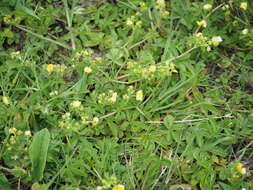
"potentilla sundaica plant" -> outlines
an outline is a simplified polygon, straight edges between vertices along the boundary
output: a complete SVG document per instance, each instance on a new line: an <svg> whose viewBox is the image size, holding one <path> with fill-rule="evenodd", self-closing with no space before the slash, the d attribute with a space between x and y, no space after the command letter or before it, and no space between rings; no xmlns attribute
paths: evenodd
<svg viewBox="0 0 253 190"><path fill-rule="evenodd" d="M65 190L88 190L175 189L228 189L249 190L253 189L251 159L252 161L252 97L253 75L252 66L253 28L252 1L242 0L225 1L207 0L200 1L160 0L128 0L78 1L74 0L16 1L1 0L0 5L0 140L0 189Z"/></svg>

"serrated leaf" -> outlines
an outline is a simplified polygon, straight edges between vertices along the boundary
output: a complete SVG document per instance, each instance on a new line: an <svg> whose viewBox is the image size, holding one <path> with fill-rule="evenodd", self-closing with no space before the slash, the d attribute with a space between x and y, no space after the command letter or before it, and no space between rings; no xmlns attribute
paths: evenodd
<svg viewBox="0 0 253 190"><path fill-rule="evenodd" d="M164 118L164 123L166 127L171 127L175 119L173 116L169 115Z"/></svg>
<svg viewBox="0 0 253 190"><path fill-rule="evenodd" d="M113 136L116 136L114 137L118 136L118 131L119 133L118 128L118 126L111 121L108 122L108 123Z"/></svg>
<svg viewBox="0 0 253 190"><path fill-rule="evenodd" d="M42 130L35 134L35 135L33 138L32 143L30 147L29 155L32 163L32 170L31 174L33 181L40 181L43 177L43 173L45 168L47 155L50 138L50 134L48 130L49 129L42 129Z"/></svg>
<svg viewBox="0 0 253 190"><path fill-rule="evenodd" d="M123 53L120 49L116 48L112 48L109 52L109 53L106 54L106 56L109 60L110 59L114 61L119 60L122 56L123 58Z"/></svg>

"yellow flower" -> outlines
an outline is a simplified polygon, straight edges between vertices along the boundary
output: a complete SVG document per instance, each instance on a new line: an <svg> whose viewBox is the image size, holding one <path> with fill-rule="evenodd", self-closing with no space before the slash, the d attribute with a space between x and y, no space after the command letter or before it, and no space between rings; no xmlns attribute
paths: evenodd
<svg viewBox="0 0 253 190"><path fill-rule="evenodd" d="M143 6L144 8L145 4L144 2L140 2L139 4L142 8Z"/></svg>
<svg viewBox="0 0 253 190"><path fill-rule="evenodd" d="M66 120L70 119L71 115L70 112L66 112L66 113L62 115L62 117L65 121Z"/></svg>
<svg viewBox="0 0 253 190"><path fill-rule="evenodd" d="M12 20L12 17L9 15L8 15L4 17L3 20L6 24L10 24Z"/></svg>
<svg viewBox="0 0 253 190"><path fill-rule="evenodd" d="M98 117L94 117L92 123L93 126L96 126L98 124L99 120L99 118Z"/></svg>
<svg viewBox="0 0 253 190"><path fill-rule="evenodd" d="M88 50L85 50L81 51L82 56L88 56L92 53Z"/></svg>
<svg viewBox="0 0 253 190"><path fill-rule="evenodd" d="M128 96L130 95L124 94L123 97L124 100L129 100L130 97Z"/></svg>
<svg viewBox="0 0 253 190"><path fill-rule="evenodd" d="M31 133L31 131L25 131L25 136L32 136Z"/></svg>
<svg viewBox="0 0 253 190"><path fill-rule="evenodd" d="M80 107L81 103L81 102L77 100L78 101L73 101L71 104L72 107L76 108Z"/></svg>
<svg viewBox="0 0 253 190"><path fill-rule="evenodd" d="M91 182L91 184L95 184L94 185L98 182L94 179L92 179Z"/></svg>
<svg viewBox="0 0 253 190"><path fill-rule="evenodd" d="M143 99L143 92L144 91L140 90L136 92L136 100L138 101L142 101Z"/></svg>
<svg viewBox="0 0 253 190"><path fill-rule="evenodd" d="M199 32L196 34L194 34L198 37L203 37L203 33Z"/></svg>
<svg viewBox="0 0 253 190"><path fill-rule="evenodd" d="M16 143L16 137L15 136L11 136L10 141L11 145L12 144Z"/></svg>
<svg viewBox="0 0 253 190"><path fill-rule="evenodd" d="M225 11L229 9L229 5L225 4L227 5L222 6L222 10Z"/></svg>
<svg viewBox="0 0 253 190"><path fill-rule="evenodd" d="M15 51L17 52L12 52L11 54L11 58L20 58L21 56L20 51Z"/></svg>
<svg viewBox="0 0 253 190"><path fill-rule="evenodd" d="M114 190L125 190L125 189L124 185L119 184L115 186L111 189Z"/></svg>
<svg viewBox="0 0 253 190"><path fill-rule="evenodd" d="M11 157L13 160L17 160L19 157L16 155L15 155Z"/></svg>
<svg viewBox="0 0 253 190"><path fill-rule="evenodd" d="M240 172L241 174L245 175L246 173L246 168L242 168Z"/></svg>
<svg viewBox="0 0 253 190"><path fill-rule="evenodd" d="M157 8L162 9L164 9L166 7L165 0L157 0Z"/></svg>
<svg viewBox="0 0 253 190"><path fill-rule="evenodd" d="M242 9L246 10L248 5L247 2L241 2L240 7Z"/></svg>
<svg viewBox="0 0 253 190"><path fill-rule="evenodd" d="M54 96L58 95L58 91L56 90L51 92L50 91L49 96Z"/></svg>
<svg viewBox="0 0 253 190"><path fill-rule="evenodd" d="M59 121L59 126L62 127L66 124L62 121L60 123Z"/></svg>
<svg viewBox="0 0 253 190"><path fill-rule="evenodd" d="M167 18L165 17L169 16L170 12L168 11L163 11L162 14L162 18Z"/></svg>
<svg viewBox="0 0 253 190"><path fill-rule="evenodd" d="M131 26L133 25L133 21L128 18L126 22L126 25Z"/></svg>
<svg viewBox="0 0 253 190"><path fill-rule="evenodd" d="M239 163L236 164L235 167L237 170L239 172L244 175L245 173L246 175L246 168L244 166L244 164L243 164L239 162Z"/></svg>
<svg viewBox="0 0 253 190"><path fill-rule="evenodd" d="M85 73L91 73L92 71L93 70L89 67L85 67L84 70Z"/></svg>
<svg viewBox="0 0 253 190"><path fill-rule="evenodd" d="M141 28L142 26L142 21L137 21L136 23L136 27Z"/></svg>
<svg viewBox="0 0 253 190"><path fill-rule="evenodd" d="M149 68L150 73L151 72L155 72L156 70L156 65L151 65Z"/></svg>
<svg viewBox="0 0 253 190"><path fill-rule="evenodd" d="M2 100L5 105L9 105L10 104L9 100L7 96L3 96L2 99Z"/></svg>
<svg viewBox="0 0 253 190"><path fill-rule="evenodd" d="M215 36L211 38L213 39L211 40L213 45L216 46L217 46L223 41L221 37L219 36Z"/></svg>
<svg viewBox="0 0 253 190"><path fill-rule="evenodd" d="M17 130L16 128L10 128L9 131L10 134L16 134Z"/></svg>
<svg viewBox="0 0 253 190"><path fill-rule="evenodd" d="M249 34L248 33L248 29L244 29L243 31L242 29L242 34L245 35Z"/></svg>
<svg viewBox="0 0 253 190"><path fill-rule="evenodd" d="M235 166L237 170L241 170L244 166L243 164L239 162L239 164L238 162Z"/></svg>
<svg viewBox="0 0 253 190"><path fill-rule="evenodd" d="M205 27L204 28L207 26L207 22L204 20L200 20L202 21L197 21L197 25L201 27Z"/></svg>
<svg viewBox="0 0 253 190"><path fill-rule="evenodd" d="M205 4L203 7L204 10L211 10L212 9L212 5L210 4Z"/></svg>
<svg viewBox="0 0 253 190"><path fill-rule="evenodd" d="M142 16L143 15L139 12L138 12L134 15L138 16Z"/></svg>
<svg viewBox="0 0 253 190"><path fill-rule="evenodd" d="M46 70L48 73L52 73L54 69L54 65L52 64L48 64L47 63Z"/></svg>
<svg viewBox="0 0 253 190"><path fill-rule="evenodd" d="M141 11L146 11L148 9L145 3L143 2L141 2L139 3Z"/></svg>
<svg viewBox="0 0 253 190"><path fill-rule="evenodd" d="M109 100L110 101L113 103L116 102L117 98L117 92L113 92L115 93L112 93L112 95Z"/></svg>

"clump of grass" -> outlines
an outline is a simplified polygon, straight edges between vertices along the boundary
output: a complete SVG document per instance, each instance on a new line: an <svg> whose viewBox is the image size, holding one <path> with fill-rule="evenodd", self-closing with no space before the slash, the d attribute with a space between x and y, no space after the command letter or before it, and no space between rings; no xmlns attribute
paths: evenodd
<svg viewBox="0 0 253 190"><path fill-rule="evenodd" d="M147 1L141 0L108 2L104 0L85 3L75 0L22 1L4 1L0 5L0 23L3 30L0 31L0 94L1 98L0 111L0 137L2 141L0 148L0 189L58 189L63 190L94 189L99 190L150 189L169 190L178 189L252 189L252 124L252 47L253 33L251 20L253 16L251 12L253 4L249 1L236 0L232 2L208 1L169 1L159 0Z"/></svg>

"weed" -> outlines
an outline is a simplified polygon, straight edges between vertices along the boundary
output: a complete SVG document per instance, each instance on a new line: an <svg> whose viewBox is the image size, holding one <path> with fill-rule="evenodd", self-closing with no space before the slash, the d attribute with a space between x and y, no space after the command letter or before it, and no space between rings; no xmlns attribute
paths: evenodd
<svg viewBox="0 0 253 190"><path fill-rule="evenodd" d="M1 0L0 5L0 95L1 99L0 108L0 189L65 190L122 190L126 189L151 190L199 189L210 190L252 189L252 146L253 142L252 131L252 98L253 84L252 57L253 36L252 21L252 1L228 1L208 0L204 1L166 0L118 0L114 1L98 0L81 1L77 0L35 0Z"/></svg>

